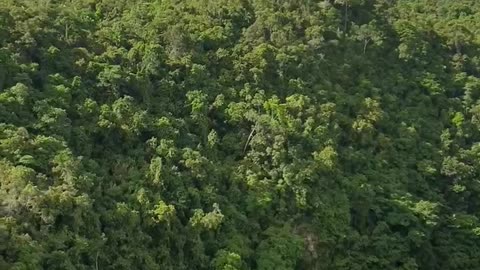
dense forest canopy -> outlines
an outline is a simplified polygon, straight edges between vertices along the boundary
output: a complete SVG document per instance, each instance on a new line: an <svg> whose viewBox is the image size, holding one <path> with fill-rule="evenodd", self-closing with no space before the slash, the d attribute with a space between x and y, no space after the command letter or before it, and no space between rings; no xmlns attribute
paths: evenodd
<svg viewBox="0 0 480 270"><path fill-rule="evenodd" d="M0 268L13 270L136 269L292 270L297 269L366 270L379 269L461 270L480 269L480 0L0 0Z"/></svg>

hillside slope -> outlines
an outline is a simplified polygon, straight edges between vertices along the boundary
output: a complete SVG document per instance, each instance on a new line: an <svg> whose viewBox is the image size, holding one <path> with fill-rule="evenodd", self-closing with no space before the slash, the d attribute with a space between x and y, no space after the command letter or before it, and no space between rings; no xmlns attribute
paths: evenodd
<svg viewBox="0 0 480 270"><path fill-rule="evenodd" d="M187 0L0 0L0 269L73 269L143 269L290 270L296 269L385 270L391 269L456 270L480 269L480 1L472 0Z"/></svg>

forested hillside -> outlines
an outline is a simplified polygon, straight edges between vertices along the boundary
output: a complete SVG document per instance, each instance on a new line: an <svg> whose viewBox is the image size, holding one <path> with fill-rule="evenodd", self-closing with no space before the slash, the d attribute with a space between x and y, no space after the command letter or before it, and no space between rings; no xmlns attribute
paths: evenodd
<svg viewBox="0 0 480 270"><path fill-rule="evenodd" d="M463 270L480 269L480 0L0 0L0 269L25 270L122 270L141 269L286 270L305 269L338 270Z"/></svg>

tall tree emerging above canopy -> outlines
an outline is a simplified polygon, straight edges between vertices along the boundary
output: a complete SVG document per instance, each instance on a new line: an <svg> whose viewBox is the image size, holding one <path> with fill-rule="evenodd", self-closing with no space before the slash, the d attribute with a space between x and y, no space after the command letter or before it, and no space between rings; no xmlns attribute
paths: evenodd
<svg viewBox="0 0 480 270"><path fill-rule="evenodd" d="M188 0L0 0L0 269L24 270L37 269L202 269L235 270L356 269L453 270L480 269L480 11L480 0L379 0Z"/></svg>

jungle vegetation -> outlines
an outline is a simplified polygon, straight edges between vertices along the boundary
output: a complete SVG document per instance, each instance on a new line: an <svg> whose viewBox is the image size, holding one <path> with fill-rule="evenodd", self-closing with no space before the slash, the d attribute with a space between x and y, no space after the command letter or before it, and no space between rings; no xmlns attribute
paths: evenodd
<svg viewBox="0 0 480 270"><path fill-rule="evenodd" d="M480 0L0 0L0 269L23 270L123 270L138 269L289 270L302 269L341 270L480 270Z"/></svg>

